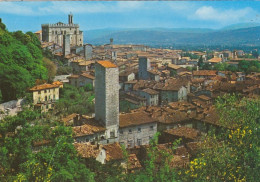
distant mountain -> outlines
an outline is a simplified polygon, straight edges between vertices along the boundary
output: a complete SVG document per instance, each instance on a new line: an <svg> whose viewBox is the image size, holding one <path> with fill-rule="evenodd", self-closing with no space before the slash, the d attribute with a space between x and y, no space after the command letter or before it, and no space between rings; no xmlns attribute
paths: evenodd
<svg viewBox="0 0 260 182"><path fill-rule="evenodd" d="M182 29L162 29L158 28L150 29L132 29L110 30L105 29L99 32L92 38L88 31L84 32L85 39L88 43L95 44L104 44L109 43L109 39L113 38L115 44L134 44L157 45L260 45L260 26L256 27L244 28L228 30L222 29L223 30L200 29L186 29L180 30Z"/></svg>
<svg viewBox="0 0 260 182"><path fill-rule="evenodd" d="M222 30L233 30L237 29L248 28L260 26L260 23L238 23L240 24L235 24L227 26L221 29Z"/></svg>

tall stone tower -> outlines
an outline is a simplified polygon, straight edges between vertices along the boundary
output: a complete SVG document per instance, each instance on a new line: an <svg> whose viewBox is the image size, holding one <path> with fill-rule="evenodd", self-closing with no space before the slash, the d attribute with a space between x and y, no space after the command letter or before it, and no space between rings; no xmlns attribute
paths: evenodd
<svg viewBox="0 0 260 182"><path fill-rule="evenodd" d="M112 139L108 141L113 142L117 140L118 140L119 117L119 76L118 67L114 64L109 61L98 61L95 65L95 119L100 122L104 125L106 129L106 133L105 135L107 139Z"/></svg>
<svg viewBox="0 0 260 182"><path fill-rule="evenodd" d="M71 12L68 16L68 23L69 25L73 24L73 14Z"/></svg>
<svg viewBox="0 0 260 182"><path fill-rule="evenodd" d="M148 58L146 57L139 57L139 73L138 71L139 80L148 80L149 78L149 72L147 71L151 70L150 62Z"/></svg>
<svg viewBox="0 0 260 182"><path fill-rule="evenodd" d="M64 57L69 54L70 54L70 36L68 33L67 35L63 35L63 55Z"/></svg>
<svg viewBox="0 0 260 182"><path fill-rule="evenodd" d="M110 45L113 45L113 38L110 38Z"/></svg>
<svg viewBox="0 0 260 182"><path fill-rule="evenodd" d="M113 50L111 53L111 58L114 64L115 63L116 65L117 61L117 51Z"/></svg>
<svg viewBox="0 0 260 182"><path fill-rule="evenodd" d="M84 56L86 60L88 60L92 58L93 48L91 44L85 44L84 47Z"/></svg>

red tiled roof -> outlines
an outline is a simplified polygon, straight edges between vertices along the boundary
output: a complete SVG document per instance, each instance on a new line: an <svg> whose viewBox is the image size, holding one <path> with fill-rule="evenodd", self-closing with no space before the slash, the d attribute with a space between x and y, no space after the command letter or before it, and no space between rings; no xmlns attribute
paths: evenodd
<svg viewBox="0 0 260 182"><path fill-rule="evenodd" d="M166 133L177 136L181 137L185 137L185 138L194 140L195 139L199 136L199 131L195 129L186 127L178 127L180 128L175 128L164 131Z"/></svg>
<svg viewBox="0 0 260 182"><path fill-rule="evenodd" d="M105 149L106 153L106 161L116 160L120 160L124 158L123 151L119 143L114 143L112 144L104 145L103 148Z"/></svg>
<svg viewBox="0 0 260 182"><path fill-rule="evenodd" d="M131 126L141 125L144 124L156 122L157 120L153 118L148 114L144 112L133 112L135 113L120 114L119 119L120 123L119 124L120 128Z"/></svg>
<svg viewBox="0 0 260 182"><path fill-rule="evenodd" d="M94 80L95 78L95 77L86 73L84 73L79 76L81 76Z"/></svg>
<svg viewBox="0 0 260 182"><path fill-rule="evenodd" d="M91 135L95 133L104 132L106 129L101 125L93 118L86 118L85 116L82 117L85 117L84 120L84 124L80 126L77 126L73 127L73 131L76 137L78 137L87 135Z"/></svg>
<svg viewBox="0 0 260 182"><path fill-rule="evenodd" d="M60 86L58 85L54 84L56 85L52 84L41 84L43 85L38 85L33 87L30 89L28 90L33 91L37 91L47 89L57 88Z"/></svg>
<svg viewBox="0 0 260 182"><path fill-rule="evenodd" d="M98 61L97 63L101 65L106 68L116 68L117 66L109 61Z"/></svg>

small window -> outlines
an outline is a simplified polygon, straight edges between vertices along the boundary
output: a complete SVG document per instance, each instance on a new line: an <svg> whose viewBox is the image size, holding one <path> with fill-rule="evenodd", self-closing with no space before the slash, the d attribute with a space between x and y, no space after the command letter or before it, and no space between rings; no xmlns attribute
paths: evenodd
<svg viewBox="0 0 260 182"><path fill-rule="evenodd" d="M129 133L132 133L132 129L129 129Z"/></svg>
<svg viewBox="0 0 260 182"><path fill-rule="evenodd" d="M47 101L47 96L45 96L45 101Z"/></svg>
<svg viewBox="0 0 260 182"><path fill-rule="evenodd" d="M114 132L110 132L110 138L114 138L115 137L115 133Z"/></svg>
<svg viewBox="0 0 260 182"><path fill-rule="evenodd" d="M123 134L123 132L124 131L120 130L120 134Z"/></svg>
<svg viewBox="0 0 260 182"><path fill-rule="evenodd" d="M54 93L53 98L55 101L55 95Z"/></svg>
<svg viewBox="0 0 260 182"><path fill-rule="evenodd" d="M137 144L138 146L142 145L142 140L141 139L137 139Z"/></svg>
<svg viewBox="0 0 260 182"><path fill-rule="evenodd" d="M152 126L150 126L150 130L154 130L154 127Z"/></svg>
<svg viewBox="0 0 260 182"><path fill-rule="evenodd" d="M41 91L38 91L38 94L41 94Z"/></svg>
<svg viewBox="0 0 260 182"><path fill-rule="evenodd" d="M141 132L141 128L138 128L138 132Z"/></svg>
<svg viewBox="0 0 260 182"><path fill-rule="evenodd" d="M47 93L47 90L44 90L44 93Z"/></svg>

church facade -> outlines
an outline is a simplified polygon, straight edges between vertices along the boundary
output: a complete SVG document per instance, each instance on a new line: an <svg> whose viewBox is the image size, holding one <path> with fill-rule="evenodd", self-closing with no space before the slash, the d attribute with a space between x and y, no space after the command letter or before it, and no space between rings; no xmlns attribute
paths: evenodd
<svg viewBox="0 0 260 182"><path fill-rule="evenodd" d="M70 35L70 42L71 46L83 46L83 31L80 31L79 29L79 25L73 23L73 16L74 15L70 14L68 16L68 24L67 24L60 22L53 24L42 24L42 41L45 42L53 42L60 46L63 46L63 39L64 35Z"/></svg>

